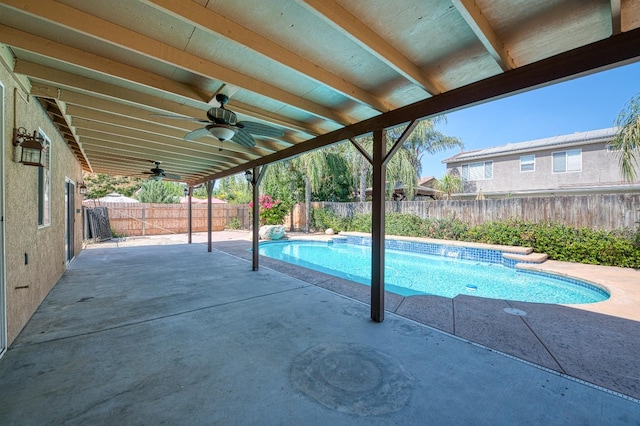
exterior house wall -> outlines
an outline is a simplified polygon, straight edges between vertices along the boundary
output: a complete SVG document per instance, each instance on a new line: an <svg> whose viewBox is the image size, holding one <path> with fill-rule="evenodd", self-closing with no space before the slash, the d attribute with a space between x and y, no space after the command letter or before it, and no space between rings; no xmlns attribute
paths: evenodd
<svg viewBox="0 0 640 426"><path fill-rule="evenodd" d="M82 181L82 168L51 121L39 101L26 93L24 88L7 67L7 63L0 61L0 81L4 87L4 102L5 106L3 144L4 152L5 241L7 338L9 345L26 324L36 309L64 272L66 267L65 236L65 186L67 178L75 183ZM38 167L24 165L14 161L13 127L23 127L29 132L41 130L51 141L51 176L50 225L38 227ZM79 253L82 247L81 196L75 192L75 254Z"/></svg>
<svg viewBox="0 0 640 426"><path fill-rule="evenodd" d="M464 182L464 193L476 193L481 190L485 193L497 193L514 194L527 191L547 191L617 185L624 185L623 179L619 169L618 159L614 153L607 152L606 143L600 142L578 146L558 147L536 151L521 152L456 161L447 163L447 171L462 176L462 165L487 161L493 161L493 175L492 179L469 181ZM552 156L554 152L565 151L578 148L582 150L581 160L582 166L580 172L552 173ZM520 172L520 156L535 154L535 167L533 171Z"/></svg>

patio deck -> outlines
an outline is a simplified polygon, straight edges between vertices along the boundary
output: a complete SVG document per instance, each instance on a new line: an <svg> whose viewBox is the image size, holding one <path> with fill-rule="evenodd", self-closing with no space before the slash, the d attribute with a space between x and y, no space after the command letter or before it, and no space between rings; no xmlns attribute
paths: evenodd
<svg viewBox="0 0 640 426"><path fill-rule="evenodd" d="M261 257L261 271L251 271L247 241L236 240L232 234L217 234L214 252L210 253L200 244L184 244L186 237L141 239L93 245L74 261L1 361L0 369L0 424L399 424L637 424L640 417L640 372L637 363L639 322L568 307L483 300L471 297L444 298L388 295L384 323L370 322L368 300L368 287ZM505 314L504 306L526 310L526 317Z"/></svg>

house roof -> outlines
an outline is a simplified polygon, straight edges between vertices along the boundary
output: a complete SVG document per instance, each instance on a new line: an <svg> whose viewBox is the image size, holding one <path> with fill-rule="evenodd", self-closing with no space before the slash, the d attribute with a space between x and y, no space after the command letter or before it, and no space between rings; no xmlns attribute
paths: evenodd
<svg viewBox="0 0 640 426"><path fill-rule="evenodd" d="M239 0L231 2L155 0L0 0L0 61L20 78L20 91L39 99L85 170L114 175L141 176L150 161L161 161L163 169L194 185L372 132L576 76L637 61L640 56L640 2L599 0L400 0L392 2L384 0L269 0ZM238 120L270 125L281 131L284 136L256 136L257 146L250 148L228 141L222 144L210 135L188 142L182 137L201 126L218 93L231 96L227 108L237 113ZM17 116L16 126L25 126Z"/></svg>
<svg viewBox="0 0 640 426"><path fill-rule="evenodd" d="M532 152L554 148L572 147L573 146L600 143L605 143L611 140L616 132L616 128L609 128L605 129L595 130L584 132L578 132L571 134L516 143L511 143L501 146L475 150L460 153L442 161L444 163L451 163L479 159L489 158L518 153L523 153Z"/></svg>

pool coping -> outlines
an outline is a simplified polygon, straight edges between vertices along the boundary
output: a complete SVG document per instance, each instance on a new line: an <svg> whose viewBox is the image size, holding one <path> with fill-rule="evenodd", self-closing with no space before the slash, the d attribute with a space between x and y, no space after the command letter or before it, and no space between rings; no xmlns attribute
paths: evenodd
<svg viewBox="0 0 640 426"><path fill-rule="evenodd" d="M594 303L580 304L562 304L565 306L595 313L605 314L636 321L640 321L640 270L626 268L549 260L545 259L542 263L516 263L515 268L556 275L570 279L580 280L601 288L608 292L611 296L606 300ZM385 239L397 240L494 250L505 253L532 254L542 255L527 247L508 246L426 238L386 235ZM327 241L344 236L371 237L371 234L355 232L344 232L333 235L286 235L288 240L304 240Z"/></svg>

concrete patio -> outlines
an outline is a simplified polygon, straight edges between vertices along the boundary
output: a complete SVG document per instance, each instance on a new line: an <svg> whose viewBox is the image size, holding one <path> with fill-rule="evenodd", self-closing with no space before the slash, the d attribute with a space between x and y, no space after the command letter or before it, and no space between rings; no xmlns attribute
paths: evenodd
<svg viewBox="0 0 640 426"><path fill-rule="evenodd" d="M407 298L388 294L386 321L376 324L369 319L368 287L261 257L261 270L251 271L249 243L220 233L210 254L197 237L190 246L184 237L133 240L91 245L71 265L0 362L0 424L384 424L640 424L640 370L636 364L640 337L638 322L569 307L482 300L468 296L445 300L431 297ZM506 314L505 306L527 311L526 317Z"/></svg>

